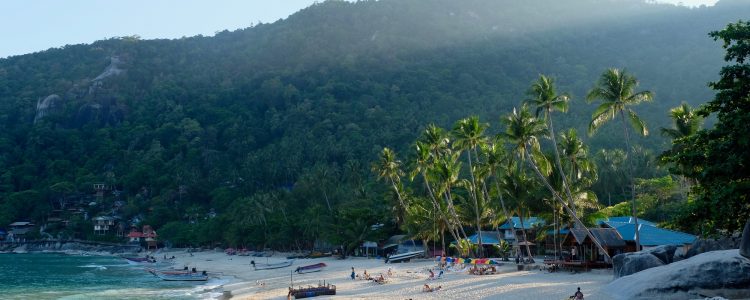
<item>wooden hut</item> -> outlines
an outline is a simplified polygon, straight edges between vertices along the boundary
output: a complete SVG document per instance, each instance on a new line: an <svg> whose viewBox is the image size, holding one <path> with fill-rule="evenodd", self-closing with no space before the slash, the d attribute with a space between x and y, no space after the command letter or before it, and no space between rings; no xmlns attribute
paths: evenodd
<svg viewBox="0 0 750 300"><path fill-rule="evenodd" d="M598 267L606 267L612 264L610 261L606 260L606 256L602 253L588 235L584 229L572 228L565 237L562 244L562 250L569 254L565 260L571 264L579 264L585 267L593 268ZM610 228L590 228L592 234L602 246L610 257L625 252L626 243L616 229ZM574 248L577 254L574 259L571 254Z"/></svg>

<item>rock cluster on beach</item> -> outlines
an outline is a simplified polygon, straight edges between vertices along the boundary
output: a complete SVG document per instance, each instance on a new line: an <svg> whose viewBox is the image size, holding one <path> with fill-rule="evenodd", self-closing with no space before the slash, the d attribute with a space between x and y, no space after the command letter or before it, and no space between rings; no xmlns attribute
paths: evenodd
<svg viewBox="0 0 750 300"><path fill-rule="evenodd" d="M605 289L616 299L685 299L721 296L731 299L746 298L750 297L750 259L741 256L737 249L702 253L694 257L662 266L647 269L637 273L619 278L610 283Z"/></svg>
<svg viewBox="0 0 750 300"><path fill-rule="evenodd" d="M674 255L677 249L677 247L673 245L665 245L638 252L620 254L613 257L613 261L614 277L617 278L629 275L651 268L661 266L672 263L675 259Z"/></svg>
<svg viewBox="0 0 750 300"><path fill-rule="evenodd" d="M35 242L15 243L8 243L0 246L0 252L19 253L48 252L73 253L91 253L114 254L136 253L141 251L141 247L137 245L122 245L101 243L86 241L33 241Z"/></svg>

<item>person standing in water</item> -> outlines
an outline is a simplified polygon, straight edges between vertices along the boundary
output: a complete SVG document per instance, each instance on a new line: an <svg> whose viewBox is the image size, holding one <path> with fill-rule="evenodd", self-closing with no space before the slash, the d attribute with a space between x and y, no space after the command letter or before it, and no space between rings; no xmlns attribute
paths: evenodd
<svg viewBox="0 0 750 300"><path fill-rule="evenodd" d="M350 268L352 269L351 274L350 276L352 280L354 280L356 275L355 272L354 267Z"/></svg>

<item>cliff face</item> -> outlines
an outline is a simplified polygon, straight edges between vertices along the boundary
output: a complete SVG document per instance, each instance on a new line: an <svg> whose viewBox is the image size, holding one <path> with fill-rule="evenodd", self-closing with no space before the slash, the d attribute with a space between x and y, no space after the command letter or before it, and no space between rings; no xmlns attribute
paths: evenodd
<svg viewBox="0 0 750 300"><path fill-rule="evenodd" d="M123 74L126 70L122 68L123 62L119 56L111 56L109 65L105 69L105 70L86 85L82 86L76 85L64 93L64 97L54 94L39 99L36 108L36 114L34 120L35 124L47 117L60 114L64 112L65 105L69 104L77 107L69 125L73 127L79 127L87 124L94 123L100 125L115 125L121 122L125 115L125 109L123 105L119 105L116 98L112 96L110 91L107 90L105 83L107 79Z"/></svg>

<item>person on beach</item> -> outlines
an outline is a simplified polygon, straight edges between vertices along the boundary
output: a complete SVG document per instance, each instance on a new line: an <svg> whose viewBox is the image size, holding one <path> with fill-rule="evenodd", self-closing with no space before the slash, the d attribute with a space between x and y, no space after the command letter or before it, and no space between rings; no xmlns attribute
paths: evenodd
<svg viewBox="0 0 750 300"><path fill-rule="evenodd" d="M580 300L584 300L584 296L580 289L580 287L578 287L577 290L573 296L571 296L571 299Z"/></svg>
<svg viewBox="0 0 750 300"><path fill-rule="evenodd" d="M434 272L430 269L429 271L429 275L428 279L431 280L435 278L435 276Z"/></svg>
<svg viewBox="0 0 750 300"><path fill-rule="evenodd" d="M387 272L388 276L388 277L392 277L393 275L391 268L389 267Z"/></svg>
<svg viewBox="0 0 750 300"><path fill-rule="evenodd" d="M427 284L425 284L423 288L423 292L432 292L440 290L443 287L439 286L434 288L432 288Z"/></svg>
<svg viewBox="0 0 750 300"><path fill-rule="evenodd" d="M353 266L352 268L351 275L350 275L352 280L354 280L356 275L354 268Z"/></svg>

